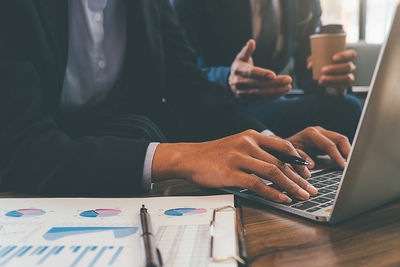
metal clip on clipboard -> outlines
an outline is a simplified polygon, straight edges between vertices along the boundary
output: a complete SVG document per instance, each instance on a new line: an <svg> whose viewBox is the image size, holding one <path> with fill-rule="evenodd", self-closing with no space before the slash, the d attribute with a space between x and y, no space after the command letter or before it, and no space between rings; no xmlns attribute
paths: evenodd
<svg viewBox="0 0 400 267"><path fill-rule="evenodd" d="M224 207L215 208L213 211L212 217L209 228L210 232L210 246L209 257L210 261L215 262L221 262L230 260L234 260L241 266L246 266L246 253L244 239L244 231L242 223L241 208L237 208L230 206L222 206ZM215 230L215 225L216 213L227 209L230 209L234 211L236 215L236 229L239 255L231 255L216 257L214 257L214 243L216 228Z"/></svg>

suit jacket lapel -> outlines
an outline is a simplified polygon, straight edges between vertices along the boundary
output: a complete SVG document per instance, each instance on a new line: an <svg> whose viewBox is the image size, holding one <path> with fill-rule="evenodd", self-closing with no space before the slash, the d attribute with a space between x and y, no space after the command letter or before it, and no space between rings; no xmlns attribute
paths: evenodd
<svg viewBox="0 0 400 267"><path fill-rule="evenodd" d="M165 66L162 42L162 30L160 27L161 23L158 20L162 19L158 16L153 15L161 12L157 10L160 8L159 1L139 0L134 1L130 0L127 0L127 8L128 12L127 21L127 38L128 46L126 67L125 70L131 72L125 77L128 79L145 79L144 75L133 75L131 74L144 73L157 73L159 79L147 80L146 83L156 83L156 88L161 88L165 83L164 66ZM150 93L148 92L140 92L143 94Z"/></svg>
<svg viewBox="0 0 400 267"><path fill-rule="evenodd" d="M211 21L210 24L214 26L215 36L220 36L220 43L221 47L220 51L226 51L226 55L236 55L240 50L237 49L243 47L248 40L252 37L252 27L251 10L249 0L202 0L206 2L206 12Z"/></svg>
<svg viewBox="0 0 400 267"><path fill-rule="evenodd" d="M57 69L57 73L59 76L59 78L63 78L65 73L66 63L67 65L68 45L68 0L37 0L36 2L38 10L39 11L45 28L50 38L48 40L50 41L53 52L56 59Z"/></svg>
<svg viewBox="0 0 400 267"><path fill-rule="evenodd" d="M39 14L43 29L44 29L45 34L43 42L48 42L49 46L48 56L43 61L47 59L46 64L48 67L45 74L47 76L43 85L48 90L45 90L45 99L49 101L49 105L46 106L46 109L51 110L57 109L59 105L63 82L66 68L68 52L68 0L32 0L35 5Z"/></svg>

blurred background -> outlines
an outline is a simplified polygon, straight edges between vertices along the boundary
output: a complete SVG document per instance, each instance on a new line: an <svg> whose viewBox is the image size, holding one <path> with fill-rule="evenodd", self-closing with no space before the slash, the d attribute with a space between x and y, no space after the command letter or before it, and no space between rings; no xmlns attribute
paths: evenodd
<svg viewBox="0 0 400 267"><path fill-rule="evenodd" d="M384 40L385 35L390 27L390 22L394 12L396 4L399 0L321 0L322 9L323 11L322 20L324 24L339 23L344 24L346 30L348 34L348 42L351 43L364 42L372 44L381 44Z"/></svg>

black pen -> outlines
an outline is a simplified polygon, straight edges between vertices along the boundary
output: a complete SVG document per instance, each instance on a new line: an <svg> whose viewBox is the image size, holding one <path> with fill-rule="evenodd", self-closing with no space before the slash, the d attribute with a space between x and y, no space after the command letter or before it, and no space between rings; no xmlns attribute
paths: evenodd
<svg viewBox="0 0 400 267"><path fill-rule="evenodd" d="M163 265L160 251L156 247L154 236L152 232L152 228L151 224L150 217L144 205L141 206L140 213L140 237L143 254L143 266L150 267L158 267Z"/></svg>
<svg viewBox="0 0 400 267"><path fill-rule="evenodd" d="M311 163L299 157L294 156L290 155L275 151L268 151L268 153L272 155L281 161L285 163L291 164L294 165L302 165L306 166L311 165Z"/></svg>

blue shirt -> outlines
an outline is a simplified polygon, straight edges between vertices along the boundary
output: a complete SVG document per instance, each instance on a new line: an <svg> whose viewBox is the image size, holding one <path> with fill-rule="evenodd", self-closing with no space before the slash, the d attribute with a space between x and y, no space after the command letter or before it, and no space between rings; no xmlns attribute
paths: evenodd
<svg viewBox="0 0 400 267"><path fill-rule="evenodd" d="M106 99L108 94L120 77L123 69L127 43L126 0L69 0L69 36L68 59L61 97L61 109L64 113L68 113L93 106L100 103ZM143 174L143 185L144 189L150 188L151 180L151 170L153 157L158 143L151 143L148 147L144 163Z"/></svg>

